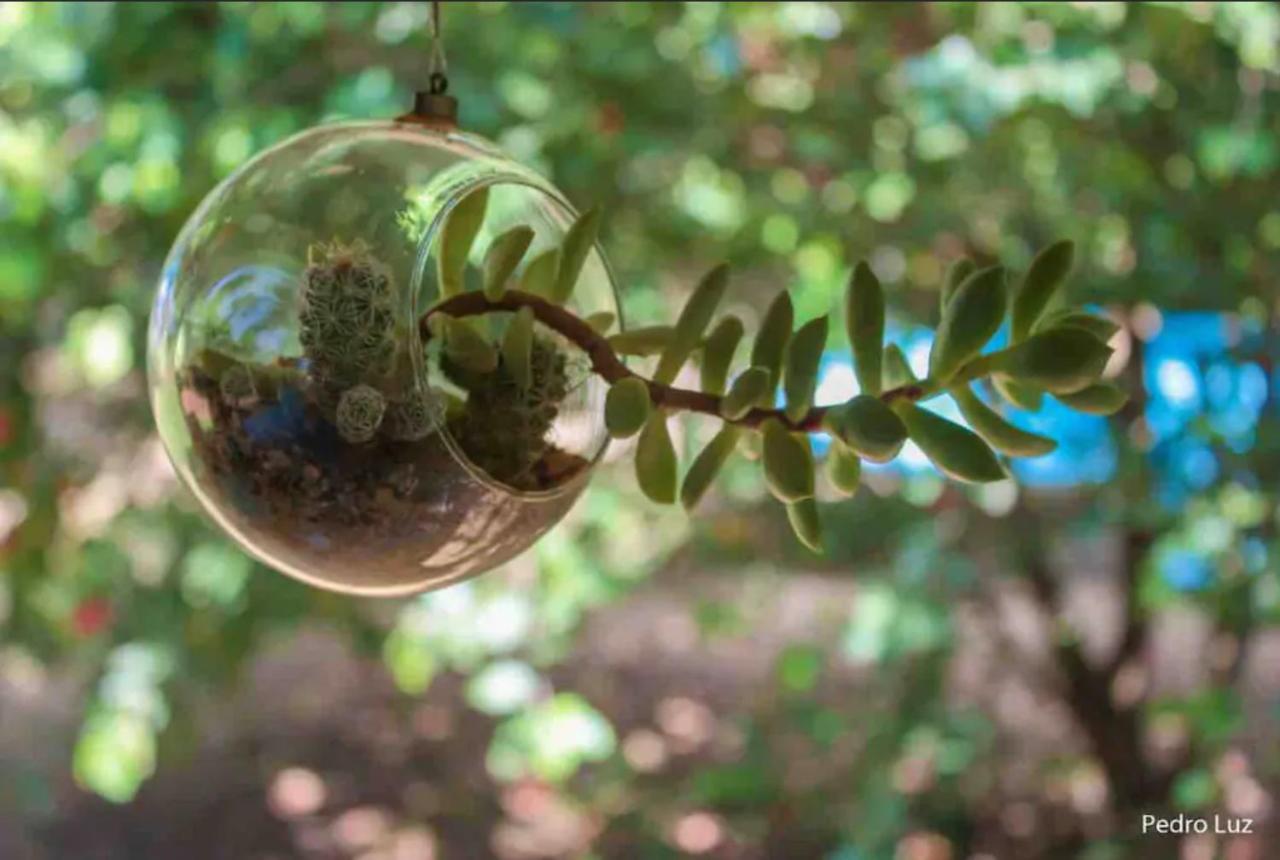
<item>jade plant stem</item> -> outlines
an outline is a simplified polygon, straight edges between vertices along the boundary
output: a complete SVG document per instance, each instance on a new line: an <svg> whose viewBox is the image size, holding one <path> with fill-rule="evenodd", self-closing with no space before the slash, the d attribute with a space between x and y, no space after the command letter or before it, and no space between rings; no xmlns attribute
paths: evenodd
<svg viewBox="0 0 1280 860"><path fill-rule="evenodd" d="M424 343L431 337L428 321L434 314L445 314L452 317L465 317L500 311L514 312L524 307L530 308L538 321L560 334L584 351L590 360L592 371L612 384L629 377L641 378L649 388L652 402L660 408L708 414L739 426L757 427L772 417L795 432L815 432L820 430L829 407L815 406L798 420L793 421L780 409L755 408L736 420L729 420L720 414L721 396L670 386L646 379L628 368L611 347L606 336L599 333L585 321L560 305L534 294L509 289L497 299L490 299L481 292L469 291L451 297L433 306L419 319L419 331ZM880 399L886 402L902 399L918 402L942 393L946 387L928 378L881 392ZM990 374L1001 352L996 352L973 359L946 381L946 386L961 384Z"/></svg>

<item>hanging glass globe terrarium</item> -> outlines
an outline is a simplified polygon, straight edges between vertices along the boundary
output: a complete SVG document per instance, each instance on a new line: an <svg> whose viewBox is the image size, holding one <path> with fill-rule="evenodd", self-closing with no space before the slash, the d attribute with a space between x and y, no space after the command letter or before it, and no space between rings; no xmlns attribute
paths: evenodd
<svg viewBox="0 0 1280 860"><path fill-rule="evenodd" d="M592 242L575 254L559 252L580 216L546 180L453 123L455 104L435 74L432 92L419 94L413 113L392 121L339 123L305 131L254 157L212 191L186 223L166 260L150 320L148 366L152 403L160 435L178 473L212 518L249 552L275 569L318 586L357 593L396 594L435 588L490 569L522 551L565 515L608 442L601 415L606 385L589 372L589 358L551 329L508 312L420 325L423 314L443 299L499 277L517 289L570 280L567 309L602 326L620 326L616 294L607 263ZM469 361L467 347L495 345Z"/></svg>

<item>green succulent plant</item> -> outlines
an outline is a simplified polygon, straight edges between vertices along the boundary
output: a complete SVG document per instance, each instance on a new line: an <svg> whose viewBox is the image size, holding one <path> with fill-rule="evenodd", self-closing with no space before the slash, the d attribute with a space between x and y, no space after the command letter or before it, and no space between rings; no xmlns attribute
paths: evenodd
<svg viewBox="0 0 1280 860"><path fill-rule="evenodd" d="M562 247L544 252L527 265L518 291L507 287L532 237L523 227L496 238L486 256L483 291L461 289L460 261L466 261L484 216L485 199L474 195L455 208L460 224L446 223L441 244L442 299L421 320L425 334L443 337L446 373L469 394L459 430L469 457L504 481L526 473L546 451L544 439L566 390L563 346L529 330L534 320L591 358L591 370L611 385L604 407L604 425L616 439L637 435L635 467L639 488L655 502L695 507L724 465L736 452L760 460L768 488L787 508L788 519L800 541L817 552L821 547L821 516L816 502L818 467L808 435L827 432L833 439L823 471L834 492L847 496L857 491L862 461L889 462L910 438L946 476L961 482L992 482L1009 477L1002 457L1038 457L1056 448L1054 440L1017 428L1002 415L999 401L1017 408L1038 408L1047 394L1080 411L1106 415L1120 409L1127 397L1115 385L1099 380L1112 350L1106 342L1116 329L1108 319L1068 306L1050 311L1072 266L1073 245L1057 241L1040 252L1016 286L1003 266L978 267L964 259L951 266L941 292L940 317L925 379L916 379L897 345L885 343L885 297L880 281L864 262L855 267L849 284L843 319L861 392L842 404L813 406L818 373L831 321L825 316L796 325L793 303L785 291L771 304L752 343L749 362L734 374L732 361L745 329L735 316L715 317L730 282L727 266L715 266L696 287L674 323L606 335L611 321L579 318L565 307L601 221L595 210L582 216L567 233ZM681 410L714 415L724 425L682 476L666 421ZM500 346L461 318L496 313L512 317ZM944 393L954 396L968 428L919 404ZM672 387L687 362L699 362L701 391ZM653 377L641 376L625 366L622 355L657 358ZM1008 323L1011 343L999 350L983 353L996 332Z"/></svg>

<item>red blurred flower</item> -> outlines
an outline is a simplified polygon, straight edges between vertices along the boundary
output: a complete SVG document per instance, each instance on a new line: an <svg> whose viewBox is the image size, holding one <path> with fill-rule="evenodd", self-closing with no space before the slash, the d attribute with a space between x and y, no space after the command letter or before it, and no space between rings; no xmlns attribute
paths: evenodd
<svg viewBox="0 0 1280 860"><path fill-rule="evenodd" d="M114 610L110 601L102 597L85 598L77 604L72 614L72 628L78 636L85 638L95 635L110 626L114 618Z"/></svg>

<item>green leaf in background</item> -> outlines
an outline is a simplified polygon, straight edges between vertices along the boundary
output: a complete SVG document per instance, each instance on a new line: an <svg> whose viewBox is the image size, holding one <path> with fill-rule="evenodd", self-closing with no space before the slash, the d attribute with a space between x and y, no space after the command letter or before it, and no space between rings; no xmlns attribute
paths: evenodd
<svg viewBox="0 0 1280 860"><path fill-rule="evenodd" d="M738 420L747 414L765 395L770 388L770 371L766 368L752 366L738 376L731 385L727 394L722 398L720 410L723 417L730 420Z"/></svg>
<svg viewBox="0 0 1280 860"><path fill-rule="evenodd" d="M457 203L445 221L437 255L439 285L441 298L447 298L461 293L465 287L463 275L475 239L485 219L489 192L487 188L481 188L469 194Z"/></svg>
<svg viewBox="0 0 1280 860"><path fill-rule="evenodd" d="M1074 242L1063 240L1054 243L1041 250L1035 257L1013 299L1011 321L1012 341L1016 343L1026 337L1031 331L1033 326L1049 306L1050 302L1070 271L1074 257Z"/></svg>
<svg viewBox="0 0 1280 860"><path fill-rule="evenodd" d="M861 391L871 395L878 395L882 392L884 383L881 364L884 347L885 304L883 290L878 278L865 262L859 262L855 268L848 286L845 315L846 329L853 355L854 369Z"/></svg>
<svg viewBox="0 0 1280 860"><path fill-rule="evenodd" d="M502 358L506 369L521 390L527 390L532 382L532 352L534 320L533 310L526 306L519 309L513 316L504 334L501 346Z"/></svg>
<svg viewBox="0 0 1280 860"><path fill-rule="evenodd" d="M543 684L537 672L525 662L512 659L494 661L471 678L466 687L465 695L468 704L482 713L492 716L501 716L514 713L530 705L534 700Z"/></svg>
<svg viewBox="0 0 1280 860"><path fill-rule="evenodd" d="M726 290L728 283L728 266L721 264L709 271L699 283L685 304L677 320L670 339L662 353L652 379L660 384L670 384L693 351L697 348Z"/></svg>
<svg viewBox="0 0 1280 860"><path fill-rule="evenodd" d="M567 232L559 256L554 285L550 298L558 304L565 304L572 294L585 261L595 244L601 220L601 212L597 207L593 207L580 215Z"/></svg>
<svg viewBox="0 0 1280 860"><path fill-rule="evenodd" d="M76 779L81 785L113 803L123 804L133 799L143 782L149 778L155 769L157 744L154 728L142 715L123 709L103 709L91 713L84 722L75 748L72 766Z"/></svg>
<svg viewBox="0 0 1280 860"><path fill-rule="evenodd" d="M792 422L798 421L806 415L811 408L818 380L818 372L826 341L829 321L825 315L810 321L798 329L790 343L786 360L784 377L785 413Z"/></svg>
<svg viewBox="0 0 1280 860"><path fill-rule="evenodd" d="M640 434L635 454L635 470L638 483L643 493L652 501L662 504L670 504L676 501L678 469L677 458L667 425L667 417L661 409L653 409Z"/></svg>
<svg viewBox="0 0 1280 860"><path fill-rule="evenodd" d="M763 465L766 483L773 495L782 502L792 502L811 497L814 493L814 464L810 442L807 436L791 432L777 418L769 418L762 424L763 446Z"/></svg>
<svg viewBox="0 0 1280 860"><path fill-rule="evenodd" d="M552 783L561 783L573 776L584 764L602 761L612 755L617 745L616 736L607 718L576 693L560 693L516 713L497 727L486 757L486 766L493 778L506 782L532 777Z"/></svg>
<svg viewBox="0 0 1280 860"><path fill-rule="evenodd" d="M1096 415L1111 415L1119 411L1129 400L1129 394L1113 383L1107 382L1099 382L1075 392L1056 394L1055 397L1075 410Z"/></svg>
<svg viewBox="0 0 1280 860"><path fill-rule="evenodd" d="M628 377L611 386L606 396L605 411L605 422L608 432L615 438L627 438L639 432L645 426L651 411L651 402L649 388L646 381L638 377Z"/></svg>
<svg viewBox="0 0 1280 860"><path fill-rule="evenodd" d="M1021 382L1029 383L1055 394L1066 394L1081 390L1098 380L1113 350L1088 332L1078 328L1060 328L1034 334L1002 356L995 370L1006 373Z"/></svg>
<svg viewBox="0 0 1280 860"><path fill-rule="evenodd" d="M700 371L700 380L702 392L714 395L722 395L725 390L729 370L739 343L744 333L744 327L742 321L734 315L726 315L713 328L705 340Z"/></svg>
<svg viewBox="0 0 1280 860"><path fill-rule="evenodd" d="M1011 424L979 399L968 385L960 385L950 391L967 423L990 445L997 451L1011 457L1036 457L1045 455L1056 449L1057 444L1054 440L1021 429Z"/></svg>
<svg viewBox="0 0 1280 860"><path fill-rule="evenodd" d="M959 482L982 483L1004 480L1007 475L989 446L978 436L970 430L909 402L899 401L893 405L906 426L910 438L943 473Z"/></svg>
<svg viewBox="0 0 1280 860"><path fill-rule="evenodd" d="M767 310L753 344L750 360L751 367L764 369L768 375L765 390L761 393L758 404L765 405L771 400L780 378L794 322L794 308L790 294L784 291L776 296Z"/></svg>
<svg viewBox="0 0 1280 860"><path fill-rule="evenodd" d="M829 408L824 421L824 427L851 449L863 458L879 463L891 461L900 450L907 436L907 432L902 420L891 408L877 397L866 394L859 394L845 403Z"/></svg>
<svg viewBox="0 0 1280 860"><path fill-rule="evenodd" d="M692 462L681 486L680 501L687 512L697 506L729 458L736 449L741 430L733 425L725 425L699 453Z"/></svg>
<svg viewBox="0 0 1280 860"><path fill-rule="evenodd" d="M493 240L486 254L483 266L483 292L490 301L496 301L502 296L506 289L507 282L523 258L534 237L534 231L526 226L516 226Z"/></svg>
<svg viewBox="0 0 1280 860"><path fill-rule="evenodd" d="M396 628L390 632L384 642L382 652L383 660L398 689L408 695L421 695L429 688L439 669L437 658L427 641L401 628Z"/></svg>
<svg viewBox="0 0 1280 860"><path fill-rule="evenodd" d="M929 376L940 384L944 383L965 363L976 356L998 330L1004 317L1006 305L1005 270L999 265L975 272L967 277L955 291L943 312L930 353Z"/></svg>

